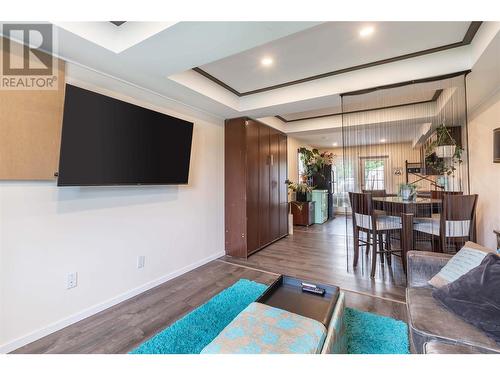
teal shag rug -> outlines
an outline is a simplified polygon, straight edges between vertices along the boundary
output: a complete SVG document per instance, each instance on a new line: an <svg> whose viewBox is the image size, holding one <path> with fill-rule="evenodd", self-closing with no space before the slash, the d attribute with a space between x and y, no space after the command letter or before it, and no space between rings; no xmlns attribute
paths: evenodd
<svg viewBox="0 0 500 375"><path fill-rule="evenodd" d="M240 280L191 312L133 350L130 354L199 354L203 348L207 345L244 309L253 302L267 289L266 285L245 279Z"/></svg>
<svg viewBox="0 0 500 375"><path fill-rule="evenodd" d="M345 308L345 330L346 334L347 350L349 354L410 354L409 347L408 328L406 323L389 317L381 316L376 314L365 312L350 308Z"/></svg>
<svg viewBox="0 0 500 375"><path fill-rule="evenodd" d="M132 354L198 354L244 309L253 302L266 290L268 286L245 279L240 280L208 301L130 352ZM394 319L352 309L346 307L345 314L347 349L349 354L409 354L409 349L407 327L406 323Z"/></svg>

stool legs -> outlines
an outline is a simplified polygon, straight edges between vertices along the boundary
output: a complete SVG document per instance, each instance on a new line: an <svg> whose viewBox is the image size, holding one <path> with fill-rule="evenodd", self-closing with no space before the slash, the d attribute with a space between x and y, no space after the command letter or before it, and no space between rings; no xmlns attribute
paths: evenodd
<svg viewBox="0 0 500 375"><path fill-rule="evenodd" d="M387 257L387 262L390 267L392 262L391 244L391 234L390 232L386 234L386 244L388 252L386 253Z"/></svg>
<svg viewBox="0 0 500 375"><path fill-rule="evenodd" d="M369 230L366 235L367 237L366 252L366 254L367 256L370 252L371 240L371 233Z"/></svg>
<svg viewBox="0 0 500 375"><path fill-rule="evenodd" d="M378 241L379 245L378 244L379 251L383 251L384 250L383 233L379 233L378 237ZM382 252L381 257L381 263L384 264L384 255Z"/></svg>
<svg viewBox="0 0 500 375"><path fill-rule="evenodd" d="M356 267L358 262L359 256L359 236L360 232L358 228L356 226L353 231L354 241L354 252L353 267Z"/></svg>
<svg viewBox="0 0 500 375"><path fill-rule="evenodd" d="M374 230L373 235L372 255L371 274L371 278L374 278L375 276L376 267L377 257L377 253L378 243L377 239L378 237L376 232Z"/></svg>

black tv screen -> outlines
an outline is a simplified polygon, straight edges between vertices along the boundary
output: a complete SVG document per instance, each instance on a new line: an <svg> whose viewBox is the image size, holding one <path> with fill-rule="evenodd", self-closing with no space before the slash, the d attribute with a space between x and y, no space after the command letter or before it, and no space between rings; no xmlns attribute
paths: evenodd
<svg viewBox="0 0 500 375"><path fill-rule="evenodd" d="M71 85L66 86L58 180L58 186L87 186L149 184L186 184L188 180L193 127L193 123L173 117Z"/></svg>

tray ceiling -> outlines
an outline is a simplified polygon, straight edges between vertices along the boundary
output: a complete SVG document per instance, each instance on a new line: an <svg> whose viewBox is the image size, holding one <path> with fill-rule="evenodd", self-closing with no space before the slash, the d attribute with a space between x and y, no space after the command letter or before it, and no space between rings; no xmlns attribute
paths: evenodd
<svg viewBox="0 0 500 375"><path fill-rule="evenodd" d="M338 71L408 55L425 52L431 53L468 44L480 25L476 23L466 22L328 22L257 47L196 68L198 72L210 77L241 95L246 95L278 85L286 85L293 82ZM373 34L365 38L359 36L360 30L371 25L374 29ZM273 64L265 66L260 62L265 58L272 58Z"/></svg>

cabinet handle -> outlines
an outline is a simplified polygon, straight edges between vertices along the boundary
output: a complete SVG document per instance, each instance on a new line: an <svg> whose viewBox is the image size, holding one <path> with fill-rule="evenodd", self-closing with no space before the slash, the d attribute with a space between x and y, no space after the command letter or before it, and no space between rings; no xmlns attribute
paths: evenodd
<svg viewBox="0 0 500 375"><path fill-rule="evenodd" d="M270 157L270 165L273 165L274 163L274 155L271 154Z"/></svg>

